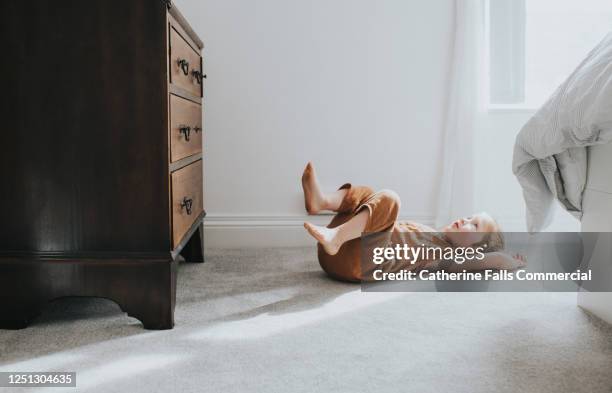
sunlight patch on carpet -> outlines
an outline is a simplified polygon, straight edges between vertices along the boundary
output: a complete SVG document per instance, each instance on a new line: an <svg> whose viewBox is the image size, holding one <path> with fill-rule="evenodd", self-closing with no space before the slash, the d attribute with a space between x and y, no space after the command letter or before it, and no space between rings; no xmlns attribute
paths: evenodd
<svg viewBox="0 0 612 393"><path fill-rule="evenodd" d="M352 312L401 297L409 295L408 293L395 292L391 293L365 293L357 290L342 295L327 303L313 309L291 313L277 314L266 313L247 319L216 324L190 335L189 338L200 340L231 340L256 339L270 336L318 322L336 317L342 314Z"/></svg>

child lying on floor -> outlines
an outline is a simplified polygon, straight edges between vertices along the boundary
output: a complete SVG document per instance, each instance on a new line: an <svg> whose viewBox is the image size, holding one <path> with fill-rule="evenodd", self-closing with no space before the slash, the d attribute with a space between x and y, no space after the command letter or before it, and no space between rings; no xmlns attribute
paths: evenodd
<svg viewBox="0 0 612 393"><path fill-rule="evenodd" d="M519 254L512 256L499 252L504 246L504 241L498 225L487 213L479 213L469 217L459 219L438 230L415 222L397 222L400 206L400 198L394 191L388 190L374 191L369 187L344 184L337 191L330 193L323 193L320 187L314 166L309 161L302 175L302 183L306 209L309 214L313 215L325 210L337 213L326 227L304 223L306 230L318 243L318 256L320 264L324 271L334 278L345 281L360 281L369 280L371 276L362 270L361 255L361 233L389 232L395 244L408 244L415 247L426 245L430 247L482 247L485 251L484 259L459 265L454 263L444 267L448 271L479 270L491 269L506 270L513 270L526 265L526 259ZM417 261L388 264L390 271L436 269L440 267L440 261L423 258Z"/></svg>

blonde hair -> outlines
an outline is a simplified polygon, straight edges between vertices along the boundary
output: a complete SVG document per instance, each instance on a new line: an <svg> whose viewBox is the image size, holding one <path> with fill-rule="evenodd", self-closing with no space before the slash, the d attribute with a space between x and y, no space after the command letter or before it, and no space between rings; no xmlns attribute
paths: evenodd
<svg viewBox="0 0 612 393"><path fill-rule="evenodd" d="M492 232L487 232L481 241L475 243L471 247L483 247L485 253L500 251L504 249L505 245L505 241L504 236L498 223L493 219L496 227L496 231Z"/></svg>

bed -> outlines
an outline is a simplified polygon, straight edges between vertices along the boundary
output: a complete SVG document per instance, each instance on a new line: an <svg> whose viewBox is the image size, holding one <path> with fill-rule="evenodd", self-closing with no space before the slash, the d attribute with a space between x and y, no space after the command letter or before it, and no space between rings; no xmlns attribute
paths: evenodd
<svg viewBox="0 0 612 393"><path fill-rule="evenodd" d="M612 232L612 144L588 147L588 153L587 180L582 202L583 216L582 214L581 228L582 232ZM596 279L612 280L612 245L608 240L610 236L600 236L599 240L595 243L590 261L590 267ZM583 291L578 293L578 305L609 323L612 323L612 292L593 292Z"/></svg>
<svg viewBox="0 0 612 393"><path fill-rule="evenodd" d="M556 200L569 212L581 220L581 231L593 233L582 236L585 252L582 263L588 263L593 275L593 281L584 284L586 288L599 289L609 288L612 278L612 157L612 32L596 46L523 127L517 136L514 149L513 171L522 187L526 206L526 219L529 232L538 232L545 229L550 223L552 208ZM612 292L579 291L577 304L612 324Z"/></svg>

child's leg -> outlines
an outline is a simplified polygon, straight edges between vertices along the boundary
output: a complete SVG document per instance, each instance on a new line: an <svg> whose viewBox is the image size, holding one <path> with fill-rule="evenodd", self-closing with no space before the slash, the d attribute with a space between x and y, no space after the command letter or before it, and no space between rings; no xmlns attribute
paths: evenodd
<svg viewBox="0 0 612 393"><path fill-rule="evenodd" d="M319 226L306 222L305 221L304 226L310 234L312 236L321 244L329 255L335 255L341 246L343 244L347 241L360 237L365 228L369 218L369 211L365 209L345 223L335 228L330 228Z"/></svg>
<svg viewBox="0 0 612 393"><path fill-rule="evenodd" d="M386 231L393 227L399 213L400 203L399 196L394 192L390 190L383 190L373 194L356 209L357 213L351 219L336 227L332 228L319 226L308 223L303 224L309 233L320 243L329 255L335 255L343 244L348 241L354 239L359 238L363 232L377 232Z"/></svg>
<svg viewBox="0 0 612 393"><path fill-rule="evenodd" d="M344 188L333 193L325 194L321 190L315 170L312 164L309 162L304 170L302 177L302 184L305 202L305 208L309 214L316 214L323 210L337 211L341 205L343 199L347 192Z"/></svg>
<svg viewBox="0 0 612 393"><path fill-rule="evenodd" d="M352 212L368 198L375 193L371 188L362 186L352 186L348 183L343 185L339 190L329 193L325 193L321 190L316 172L313 165L309 162L304 170L302 177L302 184L304 195L306 209L309 214L313 215L325 210L337 212Z"/></svg>

